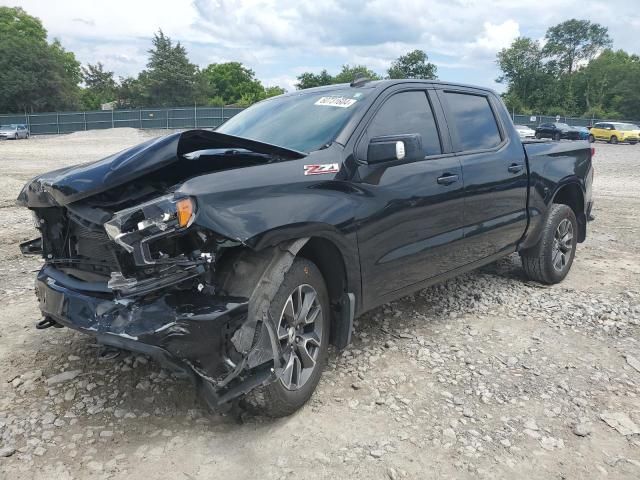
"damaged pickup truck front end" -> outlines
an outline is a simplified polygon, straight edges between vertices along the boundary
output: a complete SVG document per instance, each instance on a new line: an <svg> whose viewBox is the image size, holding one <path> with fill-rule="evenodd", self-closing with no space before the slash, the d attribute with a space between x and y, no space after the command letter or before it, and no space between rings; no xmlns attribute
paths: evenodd
<svg viewBox="0 0 640 480"><path fill-rule="evenodd" d="M227 289L228 278L238 267L237 260L246 249L246 239L232 233L215 231L212 227L219 224L203 208L198 195L182 192L182 184L188 179L219 171L304 158L305 153L215 132L195 130L156 139L91 164L59 170L37 177L25 186L17 201L32 210L40 237L20 245L24 254L41 254L45 263L37 275L36 293L44 319L38 327L65 326L95 336L99 343L149 355L172 369L186 373L197 383L211 407L219 407L260 385L276 380L282 371L286 352L276 336L273 321L260 301L249 301L253 289ZM254 285L262 283L264 293L290 265L305 241L299 239L262 250L258 259L253 258L250 276Z"/></svg>

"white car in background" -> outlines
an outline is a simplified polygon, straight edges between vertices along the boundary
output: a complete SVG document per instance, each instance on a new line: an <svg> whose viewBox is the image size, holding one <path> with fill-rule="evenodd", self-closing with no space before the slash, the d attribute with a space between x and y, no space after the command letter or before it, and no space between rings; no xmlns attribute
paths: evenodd
<svg viewBox="0 0 640 480"><path fill-rule="evenodd" d="M521 140L524 139L530 138L531 139L535 138L535 131L527 126L523 125L515 125L515 128L519 135Z"/></svg>

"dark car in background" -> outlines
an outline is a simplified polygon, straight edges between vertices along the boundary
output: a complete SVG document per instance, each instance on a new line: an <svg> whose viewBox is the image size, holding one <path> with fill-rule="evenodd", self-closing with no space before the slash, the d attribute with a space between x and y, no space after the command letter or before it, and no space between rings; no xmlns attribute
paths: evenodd
<svg viewBox="0 0 640 480"><path fill-rule="evenodd" d="M548 138L556 140L564 139L577 140L581 139L579 131L565 123L553 122L555 123L545 123L538 126L535 131L535 135L537 139Z"/></svg>
<svg viewBox="0 0 640 480"><path fill-rule="evenodd" d="M577 131L578 131L580 140L589 140L589 136L590 132L589 128L582 126L571 126L571 128Z"/></svg>

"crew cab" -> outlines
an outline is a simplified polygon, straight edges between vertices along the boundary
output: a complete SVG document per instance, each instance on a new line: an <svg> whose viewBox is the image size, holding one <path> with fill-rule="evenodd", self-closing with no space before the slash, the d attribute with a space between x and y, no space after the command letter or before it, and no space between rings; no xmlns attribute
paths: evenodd
<svg viewBox="0 0 640 480"><path fill-rule="evenodd" d="M308 401L319 381L330 343L341 349L350 343L354 317L394 299L518 252L528 278L547 284L563 281L573 263L577 242L585 241L592 202L592 150L588 142L521 141L499 96L490 90L457 84L414 80L362 81L298 91L265 100L236 115L215 131L191 130L154 139L93 163L65 168L33 178L22 190L17 202L33 211L40 237L21 245L23 253L42 255L45 263L36 278L36 292L43 318L38 327L65 326L93 336L101 344L150 355L166 365L190 376L212 408L225 408L237 402L268 416L287 416Z"/></svg>

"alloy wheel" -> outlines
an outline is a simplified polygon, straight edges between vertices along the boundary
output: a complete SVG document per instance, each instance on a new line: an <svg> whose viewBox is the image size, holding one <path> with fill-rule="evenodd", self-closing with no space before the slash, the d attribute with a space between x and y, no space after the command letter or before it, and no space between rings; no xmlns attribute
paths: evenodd
<svg viewBox="0 0 640 480"><path fill-rule="evenodd" d="M297 390L306 384L315 369L320 350L324 320L321 303L316 290L308 284L302 284L295 288L288 297L283 308L278 325L278 338L282 349L290 351L280 382L287 390Z"/></svg>
<svg viewBox="0 0 640 480"><path fill-rule="evenodd" d="M573 247L573 225L569 219L565 218L559 224L554 235L554 238L552 252L552 262L555 270L560 272L564 270L566 267L571 255Z"/></svg>

